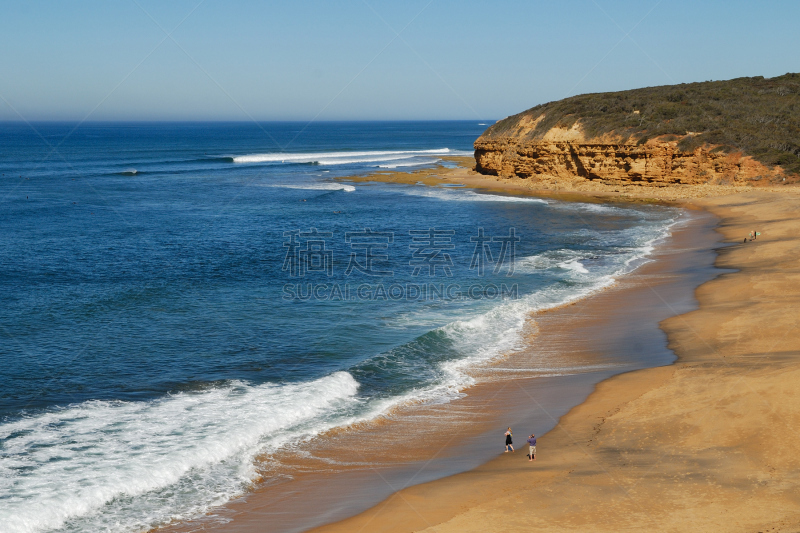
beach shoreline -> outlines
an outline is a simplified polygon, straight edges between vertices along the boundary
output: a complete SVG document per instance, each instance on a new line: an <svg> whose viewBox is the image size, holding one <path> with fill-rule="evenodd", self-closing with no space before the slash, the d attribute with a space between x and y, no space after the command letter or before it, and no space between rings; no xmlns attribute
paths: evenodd
<svg viewBox="0 0 800 533"><path fill-rule="evenodd" d="M800 366L800 337L795 330L800 307L797 238L800 222L795 206L798 199L796 188L698 187L661 192L652 199L707 211L720 218L716 229L731 246L720 249L715 265L732 270L697 287L698 310L676 314L660 323L678 360L674 364L620 374L599 383L589 398L560 419L556 429L540 437L534 472L507 454L469 472L402 490L367 512L314 531L327 532L360 530L368 525L370 531L481 531L530 529L612 531L641 528L663 531L745 531L750 530L793 531L800 523L800 503L796 439L800 413L796 400ZM473 175L466 169L455 169L445 177L434 174L417 181L430 185L457 180L481 189L538 195L535 182L522 185ZM606 199L615 195L608 191L554 191L559 197L563 194ZM357 178L361 181L411 182L419 173L403 180L395 176ZM741 242L750 230L763 233L756 242ZM646 200L647 190L639 186L635 193ZM633 194L628 192L615 197L627 201Z"/></svg>
<svg viewBox="0 0 800 533"><path fill-rule="evenodd" d="M504 384L484 383L469 389L467 400L459 400L450 406L406 409L387 423L402 435L409 430L399 419L415 425L429 425L434 418L451 437L445 438L435 432L422 433L424 440L437 450L432 468L431 457L421 454L419 449L403 450L404 445L395 446L407 463L394 469L380 462L387 440L386 427L355 428L359 440L374 443L367 447L380 450L376 456L362 456L363 462L374 462L379 468L361 469L328 475L326 465L312 461L287 484L263 487L228 505L215 515L223 520L199 520L168 527L167 531L221 530L226 531L256 531L268 524L274 531L301 531L313 526L332 522L363 511L392 495L395 488L442 478L479 468L494 456L495 451L479 448L494 440L486 435L493 431L499 420L513 420L519 427L528 426L549 429L570 407L581 403L597 384L613 375L639 368L669 364L674 357L666 347L666 341L659 340L658 322L669 314L656 318L649 316L650 336L641 341L646 344L664 343L658 359L637 367L621 367L618 360L613 368L564 378L538 377L531 381L518 374L511 391L503 391ZM587 300L599 300L617 309L625 308L626 295L637 294L640 301L649 284L641 280L654 277L679 278L677 261L689 249L709 250L718 239L712 230L715 223L707 218L703 221L693 220L677 232L684 234L679 242L658 247L653 261L622 277L615 286L559 309L550 310L534 318L545 323L544 331L558 334L550 342L550 352L564 351L566 345L577 345L579 340L574 332L575 313L587 308ZM626 322L642 324L648 321L637 315L635 306L630 306L631 316L607 318L603 325L585 324L582 337L603 342L604 337L622 336L621 325ZM704 280L683 275L683 285L675 294L682 292L691 307L694 288L713 274L706 272ZM601 349L591 352L584 347L571 352L564 360L578 364L591 358L602 360ZM530 394L536 395L541 408L537 418L526 413ZM325 451L335 459L342 457L341 443ZM309 457L284 457L281 461L309 463ZM306 510L309 499L315 502L316 517L309 517ZM516 386L533 384L527 393L521 395ZM526 364L525 358L515 355L518 369ZM664 258L672 256L672 267L664 267ZM710 270L713 258L702 259ZM342 505L343 494L354 501ZM536 349L541 351L544 345L537 339ZM676 306L687 304L676 300L671 303ZM527 436L516 433L517 442ZM463 416L451 417L457 409Z"/></svg>

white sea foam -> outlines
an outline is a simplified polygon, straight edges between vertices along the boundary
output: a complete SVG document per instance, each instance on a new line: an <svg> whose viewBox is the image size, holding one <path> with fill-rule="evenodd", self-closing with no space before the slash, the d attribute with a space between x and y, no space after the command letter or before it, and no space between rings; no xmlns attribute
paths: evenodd
<svg viewBox="0 0 800 533"><path fill-rule="evenodd" d="M350 158L342 157L323 159L319 159L315 162L320 165L327 166L363 163L378 163L388 161L406 160L414 158L414 155L397 155L395 156L385 156L363 157L356 157Z"/></svg>
<svg viewBox="0 0 800 533"><path fill-rule="evenodd" d="M339 372L310 383L252 386L238 382L199 392L179 393L151 402L91 401L0 425L3 446L0 458L0 492L5 496L0 511L0 530L21 533L61 529L68 531L142 531L171 519L196 515L241 493L255 476L254 456L338 424L348 423L352 407L356 404L358 384L349 373Z"/></svg>
<svg viewBox="0 0 800 533"><path fill-rule="evenodd" d="M599 204L575 202L552 202L551 207L556 209L570 211L581 211L585 212L609 214L613 213L624 214L629 214L631 210L606 204Z"/></svg>
<svg viewBox="0 0 800 533"><path fill-rule="evenodd" d="M396 163L392 164L378 165L379 168L393 169L395 168L406 167L417 166L435 163L442 160L437 158L436 159L420 160L416 160L403 163Z"/></svg>
<svg viewBox="0 0 800 533"><path fill-rule="evenodd" d="M425 150L405 150L346 152L318 152L296 153L268 153L237 156L232 157L233 163L315 163L323 165L331 165L390 161L422 156L463 155L466 152L458 151L453 151L448 148Z"/></svg>
<svg viewBox="0 0 800 533"><path fill-rule="evenodd" d="M332 191L339 190L346 192L355 192L356 187L348 184L332 183L324 182L322 183L294 184L278 184L270 185L268 186L283 188L307 190L328 190Z"/></svg>
<svg viewBox="0 0 800 533"><path fill-rule="evenodd" d="M583 274L588 274L589 272L580 261L576 260L572 260L565 262L559 263L559 267L577 272Z"/></svg>
<svg viewBox="0 0 800 533"><path fill-rule="evenodd" d="M478 193L470 189L460 189L457 187L443 187L439 188L435 187L416 187L405 189L403 192L410 195L435 198L440 200L451 201L482 202L496 202L519 203L544 204L550 204L547 200L537 198L514 196L507 196L492 194Z"/></svg>
<svg viewBox="0 0 800 533"><path fill-rule="evenodd" d="M461 395L463 389L475 383L469 372L469 368L488 362L502 355L514 352L524 346L522 333L530 313L556 307L580 300L615 283L617 278L631 271L643 262L654 250L655 243L667 237L676 220L668 220L656 226L633 228L624 231L628 247L606 255L587 251L563 249L536 256L522 258L515 263L515 269L545 268L567 270L572 283L550 286L516 300L506 301L471 319L454 321L441 328L454 342L456 349L466 357L441 364L442 379L425 393L430 396L438 397L440 401L448 401ZM599 266L594 273L583 265L590 260L596 260Z"/></svg>

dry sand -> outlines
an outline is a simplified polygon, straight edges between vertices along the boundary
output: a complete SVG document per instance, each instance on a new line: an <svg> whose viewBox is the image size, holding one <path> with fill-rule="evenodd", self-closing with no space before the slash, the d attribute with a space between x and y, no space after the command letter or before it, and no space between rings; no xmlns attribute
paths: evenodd
<svg viewBox="0 0 800 533"><path fill-rule="evenodd" d="M539 530L558 531L800 531L800 247L800 195L795 187L770 189L706 187L680 187L654 191L644 187L590 186L586 189L521 180L502 180L478 176L466 169L437 169L409 174L388 174L358 179L430 184L456 182L477 188L569 198L616 197L666 200L709 210L721 219L719 230L733 246L722 249L716 265L737 270L705 283L695 292L701 308L666 320L661 324L678 359L674 365L631 372L603 381L586 401L562 417L555 429L539 437L537 461L529 463L522 453L506 454L474 470L400 491L372 509L354 517L319 529L323 532L390 531L467 532ZM756 242L741 243L750 230L763 233Z"/></svg>

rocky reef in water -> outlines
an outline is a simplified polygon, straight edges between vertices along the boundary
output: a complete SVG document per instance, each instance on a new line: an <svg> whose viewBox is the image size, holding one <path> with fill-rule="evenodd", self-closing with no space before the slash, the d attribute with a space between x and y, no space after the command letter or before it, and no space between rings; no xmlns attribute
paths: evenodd
<svg viewBox="0 0 800 533"><path fill-rule="evenodd" d="M489 128L474 144L477 172L499 176L538 177L598 180L604 183L633 183L657 185L686 184L788 184L800 181L800 74L787 75L769 79L760 77L656 87L619 92L582 95L538 106L500 121Z"/></svg>

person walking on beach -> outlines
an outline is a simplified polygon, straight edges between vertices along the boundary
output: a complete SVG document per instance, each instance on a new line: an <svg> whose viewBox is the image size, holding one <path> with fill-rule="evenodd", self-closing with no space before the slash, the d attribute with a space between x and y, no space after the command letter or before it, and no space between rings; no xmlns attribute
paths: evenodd
<svg viewBox="0 0 800 533"><path fill-rule="evenodd" d="M535 434L531 434L527 441L529 445L529 461L535 460L536 448L537 438L536 440Z"/></svg>
<svg viewBox="0 0 800 533"><path fill-rule="evenodd" d="M506 437L505 442L506 450L505 448L505 453L509 452L509 447L512 452L514 452L515 451L513 447L512 438L512 431L510 426L505 434Z"/></svg>

